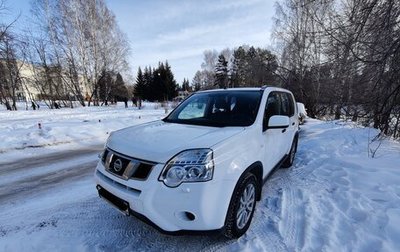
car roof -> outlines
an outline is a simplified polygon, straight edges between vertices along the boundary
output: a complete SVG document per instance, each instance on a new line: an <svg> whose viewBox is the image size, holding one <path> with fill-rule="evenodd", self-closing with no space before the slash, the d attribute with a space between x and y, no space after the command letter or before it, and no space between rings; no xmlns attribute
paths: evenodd
<svg viewBox="0 0 400 252"><path fill-rule="evenodd" d="M242 91L260 91L268 89L271 89L275 91L280 91L291 92L287 90L282 88L270 86L264 86L262 87L246 87L234 88L218 89L214 89L197 91L196 93L200 93L215 92L225 92Z"/></svg>
<svg viewBox="0 0 400 252"><path fill-rule="evenodd" d="M251 88L234 88L218 89L214 89L198 91L198 93L215 92L222 92L239 91L259 91L263 89L261 88L257 88L253 87Z"/></svg>

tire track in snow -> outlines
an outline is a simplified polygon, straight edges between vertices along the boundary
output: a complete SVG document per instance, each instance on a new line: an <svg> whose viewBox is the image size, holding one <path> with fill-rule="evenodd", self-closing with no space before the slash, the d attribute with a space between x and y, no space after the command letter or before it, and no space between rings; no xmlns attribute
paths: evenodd
<svg viewBox="0 0 400 252"><path fill-rule="evenodd" d="M103 145L99 145L97 146L93 146L93 148L82 149L74 150L59 152L52 154L35 157L30 158L26 158L11 162L6 162L0 163L0 175L7 174L15 173L21 171L26 172L31 169L38 168L49 165L49 164L58 163L85 156L92 154L99 153L103 149Z"/></svg>
<svg viewBox="0 0 400 252"><path fill-rule="evenodd" d="M294 164L291 168L278 170L270 179L267 183L272 183L281 187L281 195L279 196L281 200L280 212L278 218L277 224L278 226L277 231L288 251L301 251L304 247L306 237L308 219L305 202L303 195L309 193L308 188L314 188L322 184L315 177L313 174L314 169L310 169L311 166L318 168L324 161L324 159L316 159L314 154L299 148ZM270 193L268 190L266 193Z"/></svg>
<svg viewBox="0 0 400 252"><path fill-rule="evenodd" d="M35 194L42 191L46 191L52 188L56 187L60 184L85 178L93 174L97 161L97 160L73 166L67 169L64 169L59 171L51 172L36 176L34 176L15 182L3 184L0 187L0 202L4 202L18 199L19 198L24 198L31 194Z"/></svg>
<svg viewBox="0 0 400 252"><path fill-rule="evenodd" d="M253 240L257 240L259 243L256 249L262 248L262 250L267 251L289 251L282 237L279 232L278 228L278 224L280 219L280 215L282 210L282 200L281 202L282 191L280 188L276 189L274 183L272 183L267 185L263 194L262 200L258 202L258 207L256 210L256 217L251 225L249 230L245 237L250 244ZM255 235L254 239L252 235Z"/></svg>
<svg viewBox="0 0 400 252"><path fill-rule="evenodd" d="M306 222L305 217L305 208L302 190L298 187L299 182L306 183L304 180L308 181L306 177L310 173L303 170L305 169L298 169L290 168L279 170L275 175L275 183L282 187L281 204L281 211L278 224L278 231L289 251L299 251L303 248L305 240L305 226Z"/></svg>
<svg viewBox="0 0 400 252"><path fill-rule="evenodd" d="M60 152L31 158L25 158L14 162L0 163L0 174L3 178L0 184L0 202L15 201L13 200L24 199L29 195L45 192L57 187L61 184L79 180L90 176L94 170L97 162L97 157L93 154L100 153L101 146L94 146L90 148Z"/></svg>
<svg viewBox="0 0 400 252"><path fill-rule="evenodd" d="M279 224L279 230L286 244L290 249L292 251L299 251L303 248L304 244L305 217L305 207L306 206L302 205L303 197L301 190L291 187L289 187L283 190L282 205L282 214L281 221Z"/></svg>

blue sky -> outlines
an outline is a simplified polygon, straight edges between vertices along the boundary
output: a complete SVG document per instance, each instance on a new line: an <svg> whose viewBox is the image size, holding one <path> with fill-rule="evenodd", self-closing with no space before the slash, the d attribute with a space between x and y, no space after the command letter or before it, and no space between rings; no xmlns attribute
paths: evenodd
<svg viewBox="0 0 400 252"><path fill-rule="evenodd" d="M203 57L203 51L209 49L215 49L219 51L227 47L232 48L245 44L263 47L270 45L270 35L273 23L272 18L275 12L274 7L274 1L262 0L216 0L212 1L198 0L188 1L168 0L139 1L117 0L106 0L108 6L113 11L122 30L127 34L132 50L130 58L130 63L134 76L139 66L143 67L148 65L156 66L158 62L168 60L177 80L180 84L185 77L191 81L196 71L200 69ZM13 16L22 11L22 15L29 15L30 0L23 1L19 0L15 1L8 0L7 4Z"/></svg>

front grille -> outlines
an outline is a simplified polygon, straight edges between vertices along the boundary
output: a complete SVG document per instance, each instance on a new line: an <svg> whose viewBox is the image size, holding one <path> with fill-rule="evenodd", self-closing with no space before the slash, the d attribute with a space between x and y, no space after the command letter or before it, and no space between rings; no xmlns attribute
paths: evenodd
<svg viewBox="0 0 400 252"><path fill-rule="evenodd" d="M106 160L106 158L108 154L109 150L108 152L108 149L105 149L101 158L101 160L103 163L104 164Z"/></svg>
<svg viewBox="0 0 400 252"><path fill-rule="evenodd" d="M120 176L122 176L130 162L130 160L122 157L118 155L114 154L113 156L112 154L111 160L109 164L109 171Z"/></svg>
<svg viewBox="0 0 400 252"><path fill-rule="evenodd" d="M121 178L126 180L131 179L146 180L155 164L156 163L136 159L134 158L128 157L124 155L114 151L110 149L106 149L103 154L101 159L107 171Z"/></svg>
<svg viewBox="0 0 400 252"><path fill-rule="evenodd" d="M133 174L132 177L140 179L146 179L148 176L153 166L153 165L141 163L138 168Z"/></svg>

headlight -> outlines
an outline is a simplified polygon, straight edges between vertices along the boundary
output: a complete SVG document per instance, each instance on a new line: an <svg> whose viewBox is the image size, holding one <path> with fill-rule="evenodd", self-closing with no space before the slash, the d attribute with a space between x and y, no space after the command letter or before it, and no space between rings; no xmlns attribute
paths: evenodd
<svg viewBox="0 0 400 252"><path fill-rule="evenodd" d="M187 150L180 153L175 156L167 163L162 172L160 176L160 180L163 181L166 186L171 187L175 187L179 186L183 182L202 182L211 180L213 176L214 164L213 157L213 153L211 149L194 149L192 150Z"/></svg>

